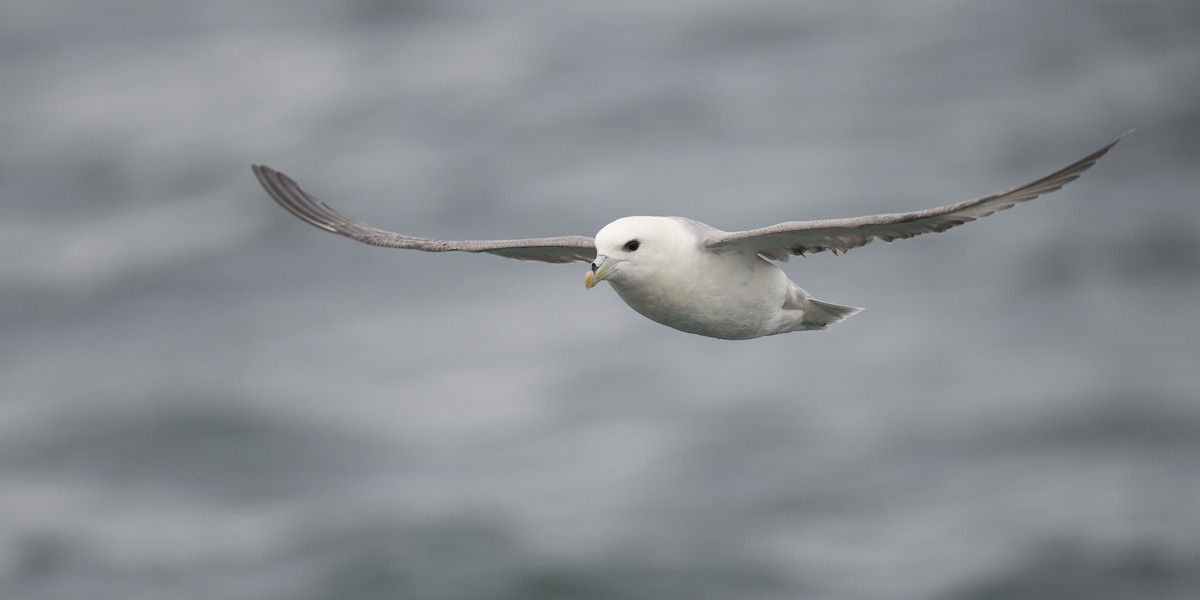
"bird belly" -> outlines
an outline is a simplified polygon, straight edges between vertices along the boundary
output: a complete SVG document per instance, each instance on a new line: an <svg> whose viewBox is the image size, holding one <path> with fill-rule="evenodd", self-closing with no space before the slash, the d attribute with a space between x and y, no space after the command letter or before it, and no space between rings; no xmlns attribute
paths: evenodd
<svg viewBox="0 0 1200 600"><path fill-rule="evenodd" d="M625 303L640 314L656 322L681 331L721 339L749 339L775 333L779 316L791 285L782 271L764 260L750 268L721 269L725 264L713 265L704 271L692 273L677 273L650 286L643 285L632 288L615 284L614 288Z"/></svg>

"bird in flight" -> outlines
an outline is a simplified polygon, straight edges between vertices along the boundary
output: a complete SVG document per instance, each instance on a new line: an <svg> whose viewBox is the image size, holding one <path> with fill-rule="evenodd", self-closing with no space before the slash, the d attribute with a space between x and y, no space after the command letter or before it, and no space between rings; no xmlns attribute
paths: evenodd
<svg viewBox="0 0 1200 600"><path fill-rule="evenodd" d="M267 166L255 165L251 169L270 196L290 213L314 226L374 246L435 252L457 251L492 254L519 260L555 263L591 263L583 281L588 289L606 280L628 306L649 319L684 332L724 339L748 339L803 330L821 330L862 310L816 299L794 283L772 261L786 262L790 256L829 251L835 255L867 244L877 238L888 242L946 230L1053 192L1078 178L1126 136L1122 137L1064 168L1032 182L988 196L920 211L825 220L793 221L745 231L727 232L684 217L635 216L620 218L602 228L594 238L578 235L527 239L476 241L445 241L412 236L379 229L337 211L307 193L293 179Z"/></svg>

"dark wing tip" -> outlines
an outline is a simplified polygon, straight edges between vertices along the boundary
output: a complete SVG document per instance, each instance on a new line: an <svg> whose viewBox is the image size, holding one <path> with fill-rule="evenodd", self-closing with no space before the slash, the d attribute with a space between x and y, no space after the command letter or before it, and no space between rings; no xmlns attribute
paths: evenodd
<svg viewBox="0 0 1200 600"><path fill-rule="evenodd" d="M251 169L264 189L277 203L295 216L312 225L327 231L344 235L350 235L355 228L362 224L334 210L306 192L292 179L281 172L266 166L255 164Z"/></svg>

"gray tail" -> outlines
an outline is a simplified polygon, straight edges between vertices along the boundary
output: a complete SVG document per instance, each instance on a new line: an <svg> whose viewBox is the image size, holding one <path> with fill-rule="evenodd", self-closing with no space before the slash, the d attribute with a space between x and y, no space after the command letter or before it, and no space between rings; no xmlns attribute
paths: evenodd
<svg viewBox="0 0 1200 600"><path fill-rule="evenodd" d="M862 308L848 306L825 302L809 296L802 323L812 329L823 329L829 325L835 324L863 310Z"/></svg>

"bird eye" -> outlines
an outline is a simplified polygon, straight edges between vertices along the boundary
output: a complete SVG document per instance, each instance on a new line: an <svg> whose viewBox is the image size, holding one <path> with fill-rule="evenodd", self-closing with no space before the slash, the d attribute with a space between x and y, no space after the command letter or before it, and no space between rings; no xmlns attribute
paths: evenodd
<svg viewBox="0 0 1200 600"><path fill-rule="evenodd" d="M631 240L624 245L624 249L631 252L637 250L640 245L639 241L635 239L636 240Z"/></svg>

